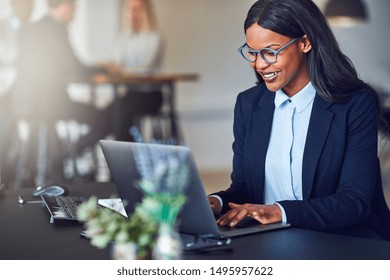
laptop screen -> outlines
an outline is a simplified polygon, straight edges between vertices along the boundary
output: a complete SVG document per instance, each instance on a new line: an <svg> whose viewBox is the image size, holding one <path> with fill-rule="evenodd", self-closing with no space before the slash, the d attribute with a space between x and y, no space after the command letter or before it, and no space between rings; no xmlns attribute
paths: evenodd
<svg viewBox="0 0 390 280"><path fill-rule="evenodd" d="M174 157L179 154L187 160L183 161L188 165L189 174L188 183L184 191L186 198L186 202L181 211L178 217L178 227L180 232L192 234L219 234L218 226L216 224L214 216L210 208L205 191L192 155L190 149L184 146L179 146L156 144L123 142L108 140L101 140L100 143L109 168L113 181L116 185L120 197L125 203L125 207L128 217L133 212L137 204L142 201L143 193L138 186L139 181L141 178L140 170L143 166L156 161L155 157L162 154ZM137 155L138 151L145 150L142 159Z"/></svg>

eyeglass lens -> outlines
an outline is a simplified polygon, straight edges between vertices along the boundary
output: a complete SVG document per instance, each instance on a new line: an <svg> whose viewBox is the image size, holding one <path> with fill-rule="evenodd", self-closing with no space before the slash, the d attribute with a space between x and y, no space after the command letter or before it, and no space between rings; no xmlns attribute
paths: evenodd
<svg viewBox="0 0 390 280"><path fill-rule="evenodd" d="M249 62L253 62L256 61L257 55L260 54L261 58L266 61L266 62L271 64L276 62L277 58L277 53L272 50L268 49L263 49L259 51L254 51L247 47L244 47L241 51L241 52L245 59L249 61Z"/></svg>

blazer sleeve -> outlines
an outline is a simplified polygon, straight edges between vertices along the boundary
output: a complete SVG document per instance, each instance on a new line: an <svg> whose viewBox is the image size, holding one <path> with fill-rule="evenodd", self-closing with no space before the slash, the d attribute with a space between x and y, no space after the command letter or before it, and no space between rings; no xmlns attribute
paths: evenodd
<svg viewBox="0 0 390 280"><path fill-rule="evenodd" d="M239 94L236 101L234 111L234 118L233 127L234 141L232 146L233 152L233 170L231 174L231 184L229 188L223 191L218 192L213 194L220 196L223 202L223 207L222 212L226 212L230 209L227 203L232 202L242 204L248 202L248 182L246 182L244 159L244 152L247 129L252 110L251 106L257 102L252 98L259 94L258 90L255 93L255 87Z"/></svg>

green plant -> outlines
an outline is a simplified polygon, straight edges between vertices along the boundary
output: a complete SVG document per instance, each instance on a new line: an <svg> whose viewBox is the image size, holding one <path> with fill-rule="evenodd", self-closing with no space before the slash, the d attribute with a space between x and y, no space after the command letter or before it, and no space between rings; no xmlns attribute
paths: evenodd
<svg viewBox="0 0 390 280"><path fill-rule="evenodd" d="M90 236L92 245L101 248L106 247L110 242L123 243L133 243L137 245L139 257L144 257L149 252L153 250L160 227L166 228L168 226L170 230L174 231L176 221L179 213L186 200L184 193L189 183L188 152L185 150L160 149L153 145L140 145L133 152L133 157L140 175L140 179L136 185L141 189L144 195L142 202L137 205L134 213L127 219L122 216L118 213L111 210L97 207L97 199L93 197L79 208L79 215L80 219L85 221L86 231L87 235Z"/></svg>
<svg viewBox="0 0 390 280"><path fill-rule="evenodd" d="M91 244L98 248L105 248L110 242L123 243L133 243L137 245L137 253L140 258L145 257L150 253L153 248L155 237L158 231L158 224L146 213L140 208L140 205L136 207L135 211L128 219L117 212L107 208L99 208L97 205L97 197L92 197L80 206L78 210L79 220L84 223L86 230L86 234L91 240Z"/></svg>

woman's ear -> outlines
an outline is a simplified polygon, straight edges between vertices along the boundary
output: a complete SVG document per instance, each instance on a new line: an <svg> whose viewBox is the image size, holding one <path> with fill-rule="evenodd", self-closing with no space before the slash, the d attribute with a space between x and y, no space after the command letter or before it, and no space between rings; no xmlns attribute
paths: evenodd
<svg viewBox="0 0 390 280"><path fill-rule="evenodd" d="M311 43L308 37L306 36L308 35L304 35L301 39L301 44L302 50L304 53L308 53L311 49Z"/></svg>

